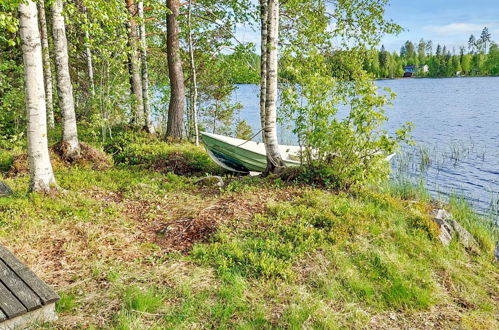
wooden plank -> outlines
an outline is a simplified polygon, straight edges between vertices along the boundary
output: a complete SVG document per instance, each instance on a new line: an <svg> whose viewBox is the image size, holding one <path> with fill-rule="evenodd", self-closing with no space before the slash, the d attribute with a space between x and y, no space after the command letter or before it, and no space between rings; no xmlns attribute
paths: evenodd
<svg viewBox="0 0 499 330"><path fill-rule="evenodd" d="M7 319L7 317L0 308L0 322L1 322Z"/></svg>
<svg viewBox="0 0 499 330"><path fill-rule="evenodd" d="M27 266L19 261L11 252L4 248L5 247L0 246L0 259L6 264L17 274L32 291L36 293L41 300L43 305L58 301L59 297L50 287L37 277L35 273L30 270Z"/></svg>
<svg viewBox="0 0 499 330"><path fill-rule="evenodd" d="M9 319L19 316L23 314L27 313L27 310L21 303L5 286L1 281L0 283L0 308Z"/></svg>
<svg viewBox="0 0 499 330"><path fill-rule="evenodd" d="M20 302L25 306L28 311L31 311L42 306L42 303L39 297L25 284L23 280L18 277L1 259L0 261L0 279L3 283Z"/></svg>

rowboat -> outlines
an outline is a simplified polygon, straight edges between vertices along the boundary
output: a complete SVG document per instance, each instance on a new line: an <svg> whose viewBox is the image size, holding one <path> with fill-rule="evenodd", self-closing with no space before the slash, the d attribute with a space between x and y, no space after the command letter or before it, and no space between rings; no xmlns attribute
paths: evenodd
<svg viewBox="0 0 499 330"><path fill-rule="evenodd" d="M209 156L221 167L230 171L239 173L260 172L265 171L267 163L266 149L264 143L244 140L206 132L201 132L201 139ZM300 146L295 146L279 145L279 150L282 158L286 166L291 167L300 165L299 157L300 151Z"/></svg>
<svg viewBox="0 0 499 330"><path fill-rule="evenodd" d="M251 141L205 132L201 132L201 139L209 156L213 159L214 162L223 168L230 171L239 173L260 172L265 172L267 161L266 151L264 143ZM279 151L284 162L287 167L300 166L300 153L301 149L299 146L279 145ZM392 154L385 158L389 162L395 154Z"/></svg>

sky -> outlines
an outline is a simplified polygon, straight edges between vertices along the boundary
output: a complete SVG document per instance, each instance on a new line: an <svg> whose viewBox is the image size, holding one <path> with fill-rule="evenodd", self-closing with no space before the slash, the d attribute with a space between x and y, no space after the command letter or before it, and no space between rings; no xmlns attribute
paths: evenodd
<svg viewBox="0 0 499 330"><path fill-rule="evenodd" d="M406 30L396 36L388 36L384 38L383 43L388 50L398 50L407 39L416 42L423 38L427 40L432 40L434 45L440 44L445 45L450 49L454 47L458 50L459 46L466 46L471 33L478 37L484 27L488 27L493 39L499 41L499 0L392 0L386 11L386 17L392 19Z"/></svg>
<svg viewBox="0 0 499 330"><path fill-rule="evenodd" d="M399 51L405 41L410 40L416 44L422 38L433 41L434 47L438 44L446 45L450 51L454 48L458 52L460 46L466 46L470 35L474 34L477 38L484 27L488 27L493 39L499 42L499 0L390 0L390 5L386 9L386 17L403 27L404 31L398 35L384 36L382 43L389 51ZM240 27L237 34L240 41L253 42L259 46L259 33L246 27Z"/></svg>

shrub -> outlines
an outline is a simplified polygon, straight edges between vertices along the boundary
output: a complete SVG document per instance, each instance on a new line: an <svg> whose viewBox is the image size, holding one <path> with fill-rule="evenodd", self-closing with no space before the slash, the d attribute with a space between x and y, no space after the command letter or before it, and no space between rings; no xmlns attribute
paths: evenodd
<svg viewBox="0 0 499 330"><path fill-rule="evenodd" d="M6 172L11 168L12 164L13 164L14 158L11 152L7 152L7 151L0 149L0 172Z"/></svg>
<svg viewBox="0 0 499 330"><path fill-rule="evenodd" d="M120 132L110 141L105 146L105 150L112 155L116 164L134 165L138 165L145 168L152 169L162 172L173 172L180 175L194 175L208 173L223 173L222 169L213 162L205 151L201 148L189 143L171 144L160 140L156 137L144 132L136 132L124 130Z"/></svg>
<svg viewBox="0 0 499 330"><path fill-rule="evenodd" d="M296 36L295 45L286 48L281 61L288 81L283 81L282 88L281 118L288 118L293 121L293 131L297 136L303 149L302 158L306 168L305 177L320 181L331 188L344 189L369 183L377 183L388 178L389 164L384 159L395 151L399 143L407 140L410 124L406 124L394 133L390 133L383 129L383 125L387 118L384 108L396 96L388 91L380 93L371 76L362 69L364 62L369 60L366 47L371 41L371 35L353 37L346 32L349 28L344 27L346 35L337 36L352 47L342 51L324 52L324 49L331 49L332 36L340 31L327 32L328 23L326 18L318 29L310 30L305 27L303 33ZM378 28L397 28L380 20L380 27L373 29L378 32Z"/></svg>

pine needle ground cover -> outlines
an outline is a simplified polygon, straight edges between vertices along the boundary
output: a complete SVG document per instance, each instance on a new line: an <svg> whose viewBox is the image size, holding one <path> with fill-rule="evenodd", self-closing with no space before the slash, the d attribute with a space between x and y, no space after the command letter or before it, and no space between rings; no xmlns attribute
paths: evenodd
<svg viewBox="0 0 499 330"><path fill-rule="evenodd" d="M53 196L27 194L28 177L24 174L2 177L14 189L14 195L0 199L0 243L13 251L61 295L58 306L59 320L45 327L72 328L160 329L165 328L429 328L475 328L490 329L499 327L499 269L492 252L498 239L497 232L459 199L452 200L449 207L454 216L475 238L480 249L468 252L456 239L446 248L438 240L439 230L429 215L436 205L417 189L395 186L345 193L310 188L268 179L223 177L226 182L223 188L197 185L199 176L217 171L202 149L187 145L169 145L158 141L145 145L138 141L127 141L122 149L107 150L114 158L114 167L94 169L90 166L57 166L56 174L61 191ZM159 157L167 165L170 154L183 159L189 170L181 173L152 166ZM12 165L13 155L3 150L0 154L0 168L5 174Z"/></svg>

